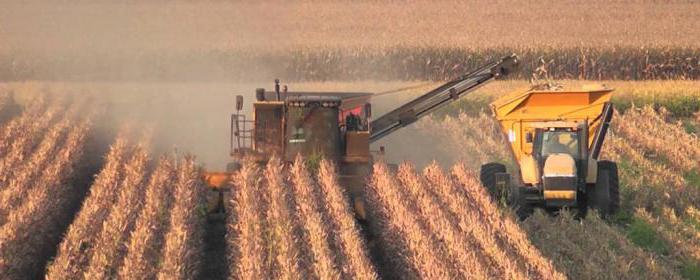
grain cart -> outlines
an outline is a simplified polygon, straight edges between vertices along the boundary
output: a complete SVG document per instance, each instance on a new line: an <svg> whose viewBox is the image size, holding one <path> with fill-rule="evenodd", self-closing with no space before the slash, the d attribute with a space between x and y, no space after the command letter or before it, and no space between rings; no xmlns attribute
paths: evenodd
<svg viewBox="0 0 700 280"><path fill-rule="evenodd" d="M370 144L412 123L496 78L506 75L514 70L518 62L516 55L511 55L497 61L489 63L474 71L450 81L424 94L388 113L372 121L370 98L374 95L370 93L352 92L296 92L288 91L286 86L280 88L279 80L275 82L275 91L256 90L256 100L253 104L253 119L249 120L241 113L243 100L243 96L238 96L236 102L237 113L231 115L231 139L230 154L233 160L228 166L226 172L203 172L202 179L217 193L219 198L210 200L210 211L221 211L223 192L232 186L231 177L246 158L264 164L272 157L276 156L286 162L294 161L297 155L301 155L308 162L316 162L323 158L334 161L338 168L340 184L345 188L356 214L361 220L365 220L364 201L364 190L366 179L370 174L375 154L370 152Z"/></svg>
<svg viewBox="0 0 700 280"><path fill-rule="evenodd" d="M509 147L517 165L517 169L513 176L506 173L506 166L500 163L488 163L481 167L480 177L482 184L498 197L515 206L518 214L522 218L527 217L535 206L548 209L573 208L580 209L579 213L585 214L587 207L595 208L603 215L609 215L615 212L619 206L618 177L616 162L599 159L603 142L613 114L613 107L610 100L613 89L600 86L589 87L578 90L541 90L535 89L524 92L517 92L498 99L491 104L492 111L509 143Z"/></svg>

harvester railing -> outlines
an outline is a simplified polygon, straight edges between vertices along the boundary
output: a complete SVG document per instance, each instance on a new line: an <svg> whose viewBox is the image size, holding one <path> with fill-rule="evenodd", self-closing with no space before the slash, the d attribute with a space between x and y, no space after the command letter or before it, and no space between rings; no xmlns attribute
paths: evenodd
<svg viewBox="0 0 700 280"><path fill-rule="evenodd" d="M231 117L230 152L231 154L235 154L243 149L252 149L253 141L254 124L252 120L247 120L245 114L232 114Z"/></svg>

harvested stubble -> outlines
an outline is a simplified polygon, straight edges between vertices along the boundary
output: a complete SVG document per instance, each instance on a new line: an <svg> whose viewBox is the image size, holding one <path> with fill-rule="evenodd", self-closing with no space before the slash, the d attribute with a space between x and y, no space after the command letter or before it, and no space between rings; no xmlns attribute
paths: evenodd
<svg viewBox="0 0 700 280"><path fill-rule="evenodd" d="M376 279L377 275L373 268L348 204L340 187L337 183L333 168L328 162L321 162L321 170L318 180L310 176L303 161L299 159L288 168L277 159L273 159L268 164L261 179L261 172L254 163L246 163L236 177L236 195L228 206L230 211L228 242L230 258L231 279L249 279L253 277L264 277L276 279L304 279L308 278L321 279Z"/></svg>
<svg viewBox="0 0 700 280"><path fill-rule="evenodd" d="M637 108L633 107L622 115L618 115L613 124L613 128L618 136L634 141L628 141L635 148L643 151L650 157L667 164L678 171L687 172L700 169L700 141L697 136L687 133L681 123L669 123L670 116L665 109L655 110L650 106L646 106L642 108ZM674 143L674 145L669 145L669 143Z"/></svg>
<svg viewBox="0 0 700 280"><path fill-rule="evenodd" d="M697 137L686 132L680 123L674 122L666 110L662 108L657 110L648 106L641 108L633 107L615 119L612 126L614 132L605 150L604 156L617 161L620 166L620 176L623 187L621 193L626 212L630 214L633 223L650 225L655 229L654 234L661 244L669 244L673 246L673 253L667 257L678 267L700 263L700 239L697 235L697 229L693 225L695 217L691 216L700 201L700 189L696 178L699 165L697 158L700 157L700 142ZM657 254L667 254L660 244L654 251L650 245L636 239L637 244Z"/></svg>
<svg viewBox="0 0 700 280"><path fill-rule="evenodd" d="M700 263L700 236L697 228L693 225L691 216L692 207L683 213L677 215L674 210L669 207L655 211L660 214L653 214L643 209L635 209L634 218L654 227L657 238L657 244L663 244L656 249L659 253L671 255L670 261L675 263L674 265L678 267L688 263L692 263L696 264ZM651 248L653 244L643 244Z"/></svg>
<svg viewBox="0 0 700 280"><path fill-rule="evenodd" d="M203 257L203 245L204 229L206 216L205 189L199 178L199 169L195 163L194 158L187 156L177 164L177 182L173 191L174 195L173 207L171 211L168 230L164 237L164 245L161 257L161 267L157 275L157 279L193 279L198 275Z"/></svg>
<svg viewBox="0 0 700 280"><path fill-rule="evenodd" d="M119 191L118 186L124 175L122 171L125 164L133 151L128 145L128 141L123 137L118 137L112 146L106 158L104 167L97 177L90 189L89 194L83 203L81 208L62 241L55 259L48 269L46 279L66 279L80 277L89 260L90 253L93 249L95 240L116 199L115 193Z"/></svg>
<svg viewBox="0 0 700 280"><path fill-rule="evenodd" d="M41 176L32 183L33 187L27 194L24 202L9 214L7 221L0 229L0 272L0 277L6 279L16 279L24 277L38 277L38 270L51 252L51 247L59 242L62 227L70 220L70 213L69 208L78 202L79 186L73 185L72 179L79 167L79 163L83 157L83 147L91 124L87 115L84 120L77 121L72 127L60 149L53 155L50 163L43 168Z"/></svg>
<svg viewBox="0 0 700 280"><path fill-rule="evenodd" d="M563 271L572 279L681 279L678 275L666 265L664 261L630 243L615 227L607 224L596 215L591 214L585 219L579 221L575 219L567 212L560 213L558 217L551 217L537 210L534 215L524 222L524 226L530 234L531 240Z"/></svg>
<svg viewBox="0 0 700 280"><path fill-rule="evenodd" d="M700 203L700 191L695 180L700 164L697 159L700 155L700 140L694 135L687 133L680 123L673 122L664 109L657 111L650 107L631 109L614 119L612 127L614 131L605 146L603 156L610 159L617 161L620 166L620 175L623 186L622 192L626 199L627 207L657 210L669 206L679 213L684 213L687 208Z"/></svg>
<svg viewBox="0 0 700 280"><path fill-rule="evenodd" d="M170 187L177 183L177 179L174 168L174 162L167 158L163 158L152 175L146 191L145 205L136 222L135 228L130 238L127 248L128 252L119 271L119 278L124 279L151 279L156 278L157 268L152 261L158 260L164 243L164 233L167 229L169 216L167 210L171 208L173 201L173 193Z"/></svg>

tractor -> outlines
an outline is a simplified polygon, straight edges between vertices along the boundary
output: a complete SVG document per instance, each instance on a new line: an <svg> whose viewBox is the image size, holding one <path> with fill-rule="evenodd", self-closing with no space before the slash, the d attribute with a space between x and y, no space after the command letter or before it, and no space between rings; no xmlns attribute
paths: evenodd
<svg viewBox="0 0 700 280"><path fill-rule="evenodd" d="M517 166L512 175L507 173L506 166L502 163L488 163L481 166L480 175L481 182L496 198L509 204L515 208L519 217L523 219L530 215L535 207L550 210L566 208L576 209L580 215L585 215L589 208L595 209L603 216L613 215L619 207L619 183L617 166L615 162L599 159L602 147L613 113L613 106L610 101L613 89L602 86L585 86L581 89L567 90L559 88L534 88L525 92L521 91L503 96L491 103L492 112L502 131Z"/></svg>

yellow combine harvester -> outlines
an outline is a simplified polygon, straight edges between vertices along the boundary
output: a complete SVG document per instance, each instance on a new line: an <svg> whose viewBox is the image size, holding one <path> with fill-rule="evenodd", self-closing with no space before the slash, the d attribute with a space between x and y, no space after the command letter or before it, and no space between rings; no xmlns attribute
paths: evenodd
<svg viewBox="0 0 700 280"><path fill-rule="evenodd" d="M598 159L607 130L613 114L613 108L610 100L613 89L599 86L574 90L532 90L525 92L517 92L498 99L490 104L494 114L508 140L519 170L518 175L511 177L506 171L505 165L498 163L489 163L482 166L480 176L483 185L496 196L505 199L516 208L519 216L523 218L529 215L534 207L540 207L548 209L577 208L582 215L590 207L596 209L603 215L609 215L615 212L619 206L617 163Z"/></svg>

